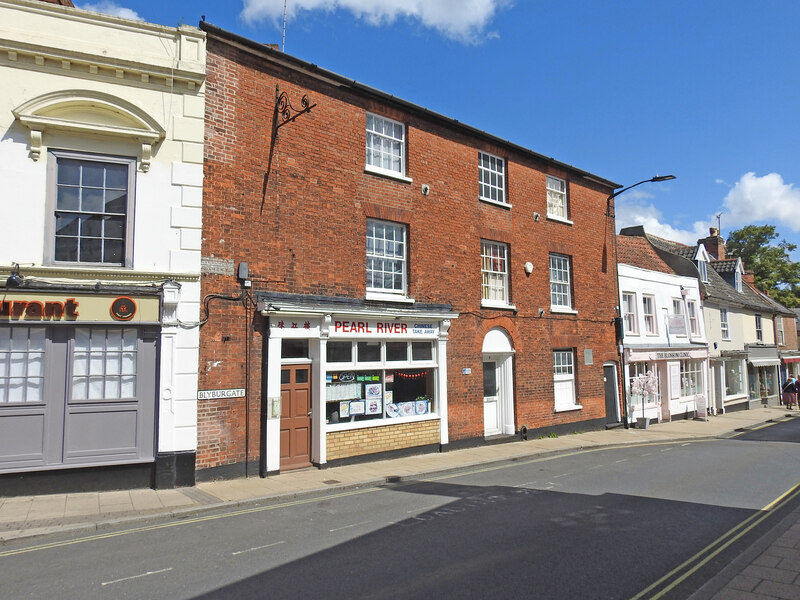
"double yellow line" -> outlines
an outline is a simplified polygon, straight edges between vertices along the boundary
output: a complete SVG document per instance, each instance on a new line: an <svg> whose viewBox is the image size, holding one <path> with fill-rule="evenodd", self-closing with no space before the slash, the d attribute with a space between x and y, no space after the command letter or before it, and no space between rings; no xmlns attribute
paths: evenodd
<svg viewBox="0 0 800 600"><path fill-rule="evenodd" d="M763 522L800 495L800 482L761 509L734 527L658 580L634 596L629 600L639 600L646 597L650 600L656 600L662 597L684 581L743 536Z"/></svg>

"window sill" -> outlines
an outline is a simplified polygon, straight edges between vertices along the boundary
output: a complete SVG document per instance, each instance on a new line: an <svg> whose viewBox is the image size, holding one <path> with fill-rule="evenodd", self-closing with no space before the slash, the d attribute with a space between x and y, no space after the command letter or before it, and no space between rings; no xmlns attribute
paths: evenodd
<svg viewBox="0 0 800 600"><path fill-rule="evenodd" d="M574 411L583 409L582 405L580 405L576 404L576 405L565 406L561 407L556 406L554 410L556 413Z"/></svg>
<svg viewBox="0 0 800 600"><path fill-rule="evenodd" d="M375 419L370 421L350 422L344 422L333 424L326 424L325 429L326 433L351 430L394 425L400 425L412 422L417 422L435 420L439 420L439 415L435 413L430 414L405 417Z"/></svg>
<svg viewBox="0 0 800 600"><path fill-rule="evenodd" d="M370 165L365 165L364 172L373 174L389 178L408 183L412 183L413 179L402 174L398 172L385 169L377 167Z"/></svg>
<svg viewBox="0 0 800 600"><path fill-rule="evenodd" d="M484 203L489 204L503 208L509 209L513 206L510 203L502 202L490 199L479 197L479 201Z"/></svg>
<svg viewBox="0 0 800 600"><path fill-rule="evenodd" d="M516 311L517 309L515 305L501 302L482 300L481 305L482 308L489 308L505 310L511 310Z"/></svg>
<svg viewBox="0 0 800 600"><path fill-rule="evenodd" d="M574 225L573 221L569 220L569 219L554 215L549 214L545 217L549 220L558 222L569 225Z"/></svg>
<svg viewBox="0 0 800 600"><path fill-rule="evenodd" d="M406 296L398 294L394 294L375 292L367 292L364 299L369 300L387 302L391 302L407 304L412 304L415 302L414 298L410 298Z"/></svg>
<svg viewBox="0 0 800 600"><path fill-rule="evenodd" d="M550 311L551 313L570 314L577 315L578 311L568 307L551 306Z"/></svg>

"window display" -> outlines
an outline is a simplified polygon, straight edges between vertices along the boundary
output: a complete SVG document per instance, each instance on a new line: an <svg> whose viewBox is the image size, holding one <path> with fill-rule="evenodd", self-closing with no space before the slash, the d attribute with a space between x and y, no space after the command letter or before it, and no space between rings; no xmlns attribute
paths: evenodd
<svg viewBox="0 0 800 600"><path fill-rule="evenodd" d="M342 371L329 371L326 375L326 423L331 424L347 422L376 421L387 419L395 419L435 413L434 390L435 382L434 369L404 369L398 370Z"/></svg>

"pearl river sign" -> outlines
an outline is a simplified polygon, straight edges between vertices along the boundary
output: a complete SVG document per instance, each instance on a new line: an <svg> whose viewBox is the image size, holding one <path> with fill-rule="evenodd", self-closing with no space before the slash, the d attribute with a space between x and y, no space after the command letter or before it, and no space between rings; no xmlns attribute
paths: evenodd
<svg viewBox="0 0 800 600"><path fill-rule="evenodd" d="M129 296L86 294L74 294L15 291L7 291L0 295L0 323L49 324L70 324L116 322L124 322L138 324L159 322L159 296Z"/></svg>

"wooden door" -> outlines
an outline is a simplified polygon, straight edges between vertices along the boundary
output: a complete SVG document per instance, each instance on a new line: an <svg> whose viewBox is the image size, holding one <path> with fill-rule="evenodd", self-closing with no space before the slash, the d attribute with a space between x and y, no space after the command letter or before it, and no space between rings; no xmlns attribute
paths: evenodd
<svg viewBox="0 0 800 600"><path fill-rule="evenodd" d="M311 410L310 365L294 365L281 367L281 416L280 439L280 470L286 470L310 466L311 436Z"/></svg>

